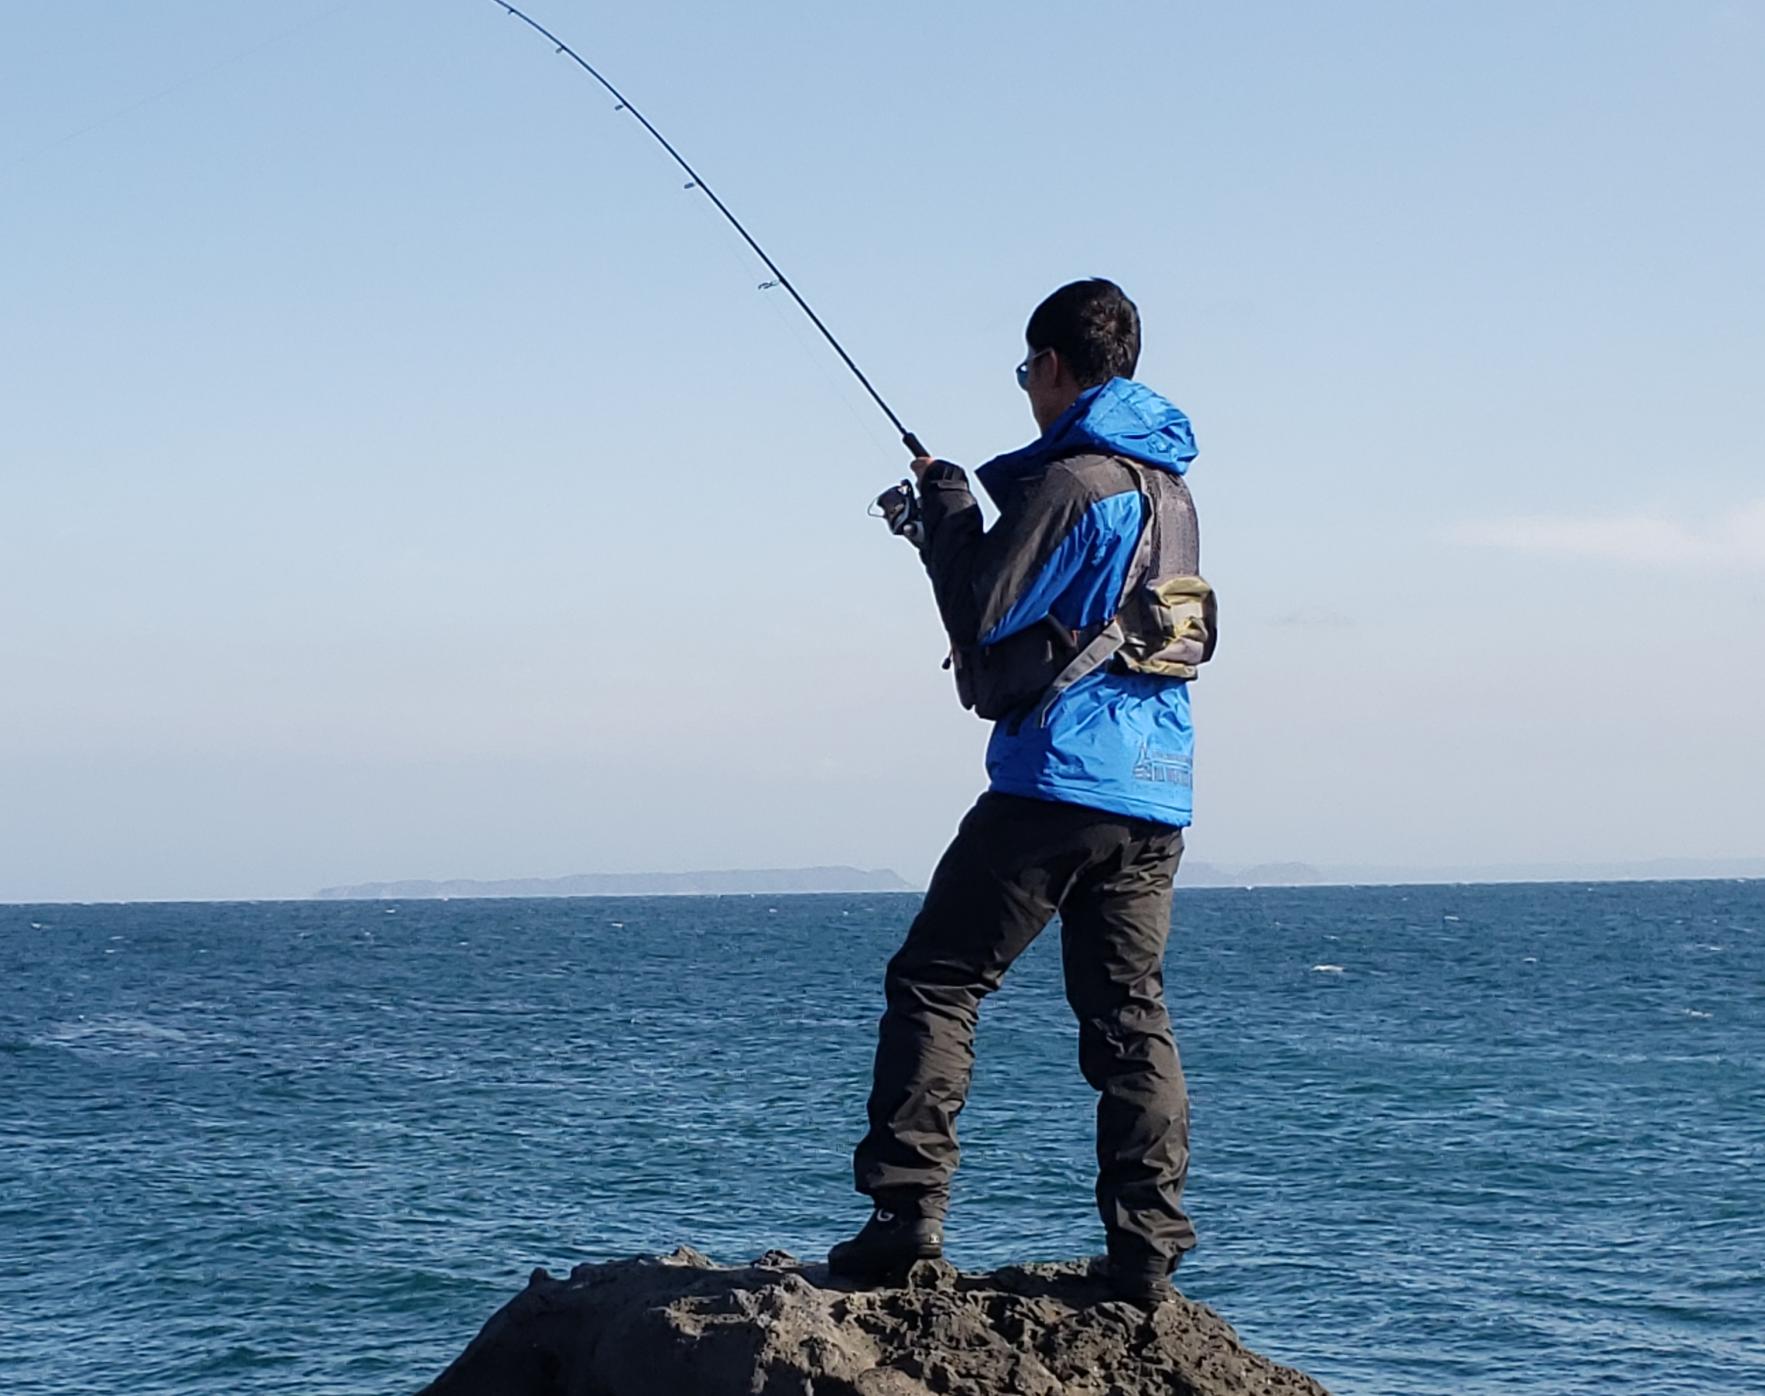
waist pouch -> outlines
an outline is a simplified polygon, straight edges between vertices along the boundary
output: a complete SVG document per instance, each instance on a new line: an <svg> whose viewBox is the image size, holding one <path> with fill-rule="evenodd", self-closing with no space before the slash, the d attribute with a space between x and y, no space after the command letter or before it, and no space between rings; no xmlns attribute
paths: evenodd
<svg viewBox="0 0 1765 1396"><path fill-rule="evenodd" d="M1123 634L1112 657L1115 664L1128 671L1189 680L1197 678L1198 666L1212 657L1217 640L1218 622L1217 599L1212 587L1200 576L1178 576L1134 587L1116 618Z"/></svg>

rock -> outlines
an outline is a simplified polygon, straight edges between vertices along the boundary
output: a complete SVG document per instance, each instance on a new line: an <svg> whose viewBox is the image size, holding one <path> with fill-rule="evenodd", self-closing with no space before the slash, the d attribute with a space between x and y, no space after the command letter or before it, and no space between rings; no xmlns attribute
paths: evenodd
<svg viewBox="0 0 1765 1396"><path fill-rule="evenodd" d="M722 1268L688 1247L666 1256L575 1267L566 1280L535 1270L526 1289L498 1311L466 1349L420 1396L1154 1396L1328 1396L1316 1381L1246 1349L1230 1326L1209 1308L1179 1297L1150 1313L1111 1299L1087 1262L1021 1265L986 1274L966 1274L941 1261L916 1264L900 1286L866 1288L830 1278L825 1265L802 1264L783 1252L769 1251L752 1267Z"/></svg>

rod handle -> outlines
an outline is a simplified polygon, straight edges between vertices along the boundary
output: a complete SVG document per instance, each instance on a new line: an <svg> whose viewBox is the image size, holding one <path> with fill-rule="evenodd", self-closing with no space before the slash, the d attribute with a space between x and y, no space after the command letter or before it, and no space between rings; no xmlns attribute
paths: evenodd
<svg viewBox="0 0 1765 1396"><path fill-rule="evenodd" d="M915 433L908 431L903 434L902 441L914 458L928 457L930 453L926 450Z"/></svg>

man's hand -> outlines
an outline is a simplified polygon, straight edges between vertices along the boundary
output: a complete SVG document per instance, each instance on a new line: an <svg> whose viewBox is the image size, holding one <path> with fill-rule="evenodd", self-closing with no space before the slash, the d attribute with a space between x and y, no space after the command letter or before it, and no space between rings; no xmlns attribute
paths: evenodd
<svg viewBox="0 0 1765 1396"><path fill-rule="evenodd" d="M916 456L911 463L911 469L916 480L921 479L926 469L935 463L935 458L928 456Z"/></svg>

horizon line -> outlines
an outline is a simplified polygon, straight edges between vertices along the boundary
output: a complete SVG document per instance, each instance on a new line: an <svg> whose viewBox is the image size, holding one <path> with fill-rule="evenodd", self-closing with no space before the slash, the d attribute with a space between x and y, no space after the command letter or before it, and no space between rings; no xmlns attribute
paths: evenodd
<svg viewBox="0 0 1765 1396"><path fill-rule="evenodd" d="M467 896L425 896L341 898L316 896L122 898L22 900L0 899L0 907L67 906L290 905L318 902L337 903L449 902L456 901L591 901L714 898L837 897L868 896L899 897L923 895L924 887L901 890L853 891L787 890L724 892L589 893ZM1622 884L1666 884L1692 882L1765 882L1765 873L1731 874L1704 873L1676 876L1506 877L1333 880L1325 876L1301 882L1212 882L1188 885L1188 891L1321 890L1348 888L1617 885Z"/></svg>

